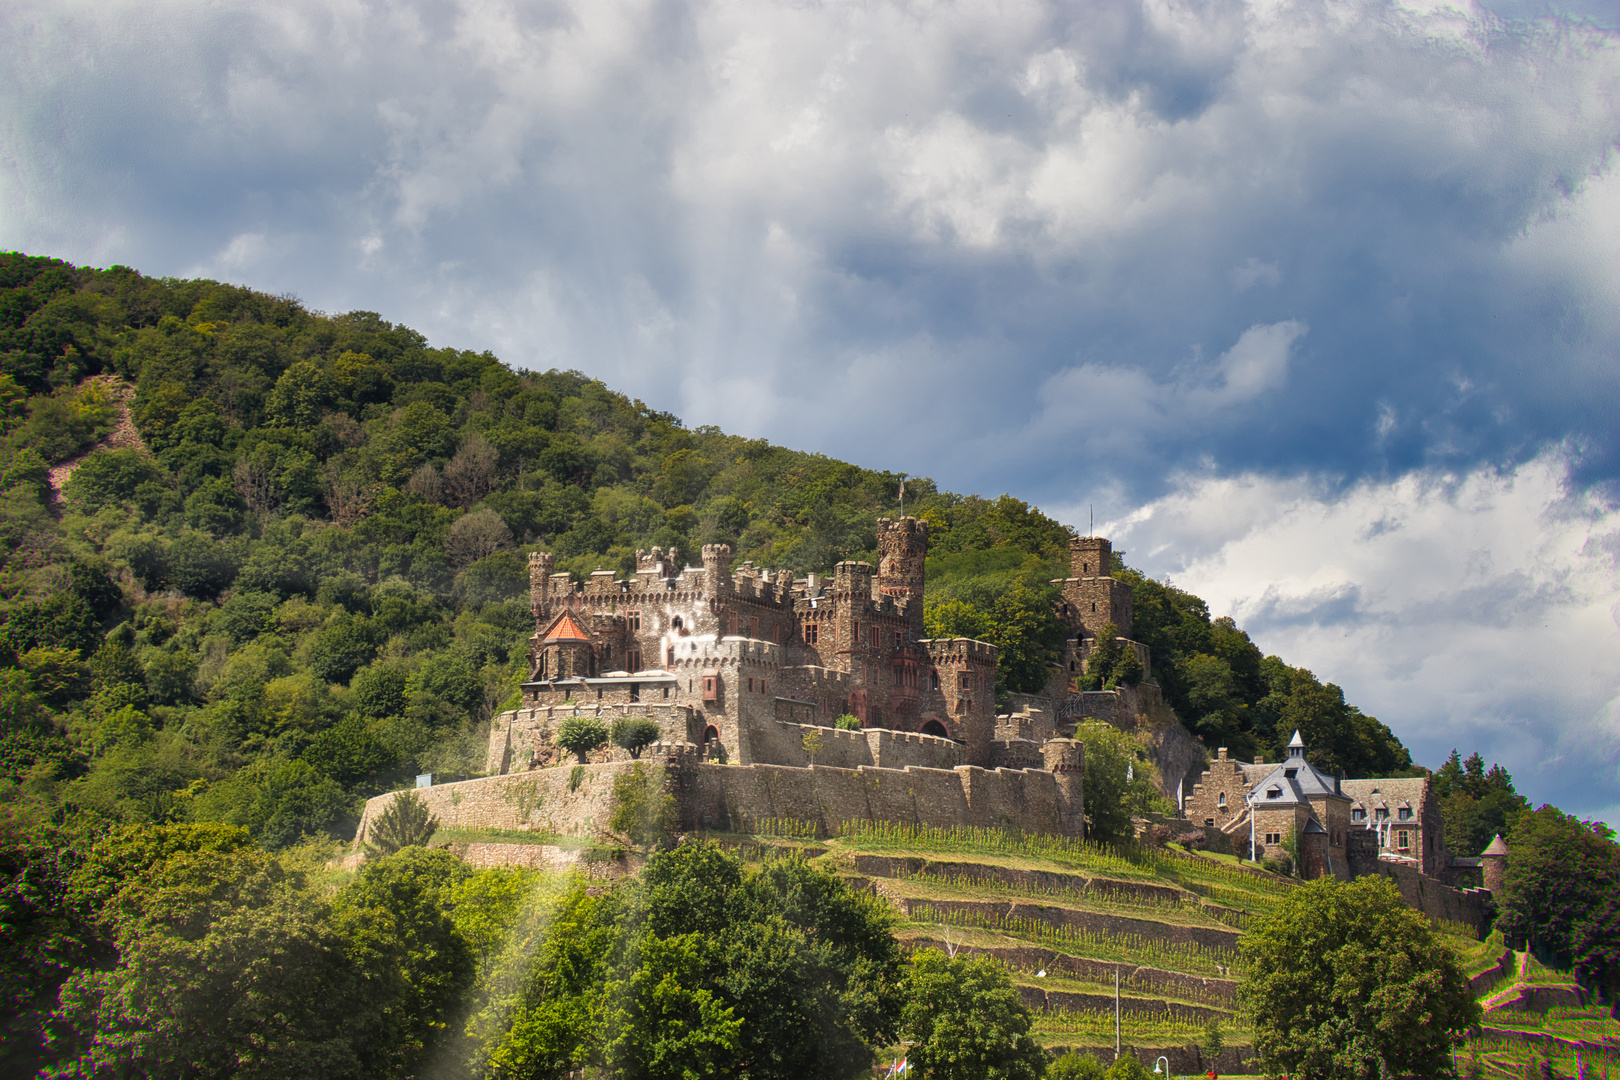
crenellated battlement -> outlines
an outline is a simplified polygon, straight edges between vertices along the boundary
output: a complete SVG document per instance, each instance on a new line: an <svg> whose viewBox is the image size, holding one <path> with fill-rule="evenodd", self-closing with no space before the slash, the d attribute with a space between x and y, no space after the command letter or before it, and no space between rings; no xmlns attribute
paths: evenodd
<svg viewBox="0 0 1620 1080"><path fill-rule="evenodd" d="M707 634L681 638L670 646L676 667L686 667L695 665L714 666L721 664L746 665L776 668L783 666L783 647L773 643L739 636L718 636Z"/></svg>
<svg viewBox="0 0 1620 1080"><path fill-rule="evenodd" d="M929 657L937 663L995 664L997 660L997 648L992 644L974 639L962 638L924 639L919 642Z"/></svg>

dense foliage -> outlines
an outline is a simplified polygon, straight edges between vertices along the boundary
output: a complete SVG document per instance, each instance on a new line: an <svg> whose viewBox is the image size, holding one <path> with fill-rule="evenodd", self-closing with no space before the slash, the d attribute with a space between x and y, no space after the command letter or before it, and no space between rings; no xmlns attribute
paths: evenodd
<svg viewBox="0 0 1620 1080"><path fill-rule="evenodd" d="M1432 785L1443 814L1447 849L1454 856L1476 856L1498 835L1509 837L1519 813L1529 808L1527 801L1516 792L1511 776L1500 764L1493 764L1487 771L1483 758L1475 752L1464 761L1454 749L1445 764L1433 774Z"/></svg>
<svg viewBox="0 0 1620 1080"><path fill-rule="evenodd" d="M418 772L467 775L482 767L487 717L512 695L525 665L527 550L552 549L568 571L631 570L636 547L732 543L740 558L797 571L829 569L838 558L875 559L876 518L894 513L899 477L682 424L575 372L518 373L489 355L433 348L418 334L365 311L324 317L291 300L208 281L154 280L122 267L98 272L40 258L0 254L0 418L4 425L0 545L0 708L10 720L0 738L4 798L32 813L123 822L217 821L242 826L271 849L307 835L349 835L359 799L398 787ZM1119 567L1136 592L1137 635L1154 649L1154 675L1178 710L1210 744L1272 749L1299 725L1327 768L1389 774L1408 762L1388 730L1345 704L1338 690L1259 652L1226 620L1211 621L1198 598ZM1064 644L1050 580L1065 576L1070 530L1015 498L958 497L912 477L906 507L931 525L925 623L930 634L982 637L1001 649L1000 697L1047 686ZM55 501L49 469L76 465ZM1132 682L1132 650L1121 649L1117 680Z"/></svg>
<svg viewBox="0 0 1620 1080"><path fill-rule="evenodd" d="M1497 925L1508 937L1528 942L1551 962L1565 968L1572 966L1600 986L1620 985L1620 848L1612 829L1600 822L1582 822L1550 806L1518 815L1512 832Z"/></svg>
<svg viewBox="0 0 1620 1080"><path fill-rule="evenodd" d="M1253 924L1238 943L1249 972L1239 990L1241 1004L1254 1026L1254 1050L1266 1071L1311 1080L1378 1080L1390 1076L1449 1076L1452 1049L1479 1020L1480 1011L1458 962L1423 915L1406 905L1389 879L1370 875L1345 884L1326 876L1292 891L1269 915Z"/></svg>

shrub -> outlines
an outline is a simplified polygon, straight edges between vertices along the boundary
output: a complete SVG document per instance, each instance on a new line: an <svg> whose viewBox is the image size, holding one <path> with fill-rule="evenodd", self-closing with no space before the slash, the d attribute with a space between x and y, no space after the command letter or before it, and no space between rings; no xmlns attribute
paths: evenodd
<svg viewBox="0 0 1620 1080"><path fill-rule="evenodd" d="M1044 1075L1045 1080L1104 1080L1107 1072L1102 1064L1091 1054L1072 1051L1059 1057L1049 1065Z"/></svg>
<svg viewBox="0 0 1620 1080"><path fill-rule="evenodd" d="M426 846L437 829L438 823L421 797L413 790L398 792L372 823L363 845L367 856L375 858L390 855L404 848L414 846Z"/></svg>
<svg viewBox="0 0 1620 1080"><path fill-rule="evenodd" d="M847 713L840 715L834 719L832 726L836 729L843 730L862 730L862 724L858 717Z"/></svg>
<svg viewBox="0 0 1620 1080"><path fill-rule="evenodd" d="M558 729L556 739L558 745L564 749L577 755L581 765L587 763L587 755L607 743L609 739L609 732L607 727L599 721L588 717L571 717L563 722Z"/></svg>
<svg viewBox="0 0 1620 1080"><path fill-rule="evenodd" d="M661 731L657 723L649 719L633 717L623 717L614 721L611 731L612 742L630 753L632 759L638 759L643 749L659 740Z"/></svg>

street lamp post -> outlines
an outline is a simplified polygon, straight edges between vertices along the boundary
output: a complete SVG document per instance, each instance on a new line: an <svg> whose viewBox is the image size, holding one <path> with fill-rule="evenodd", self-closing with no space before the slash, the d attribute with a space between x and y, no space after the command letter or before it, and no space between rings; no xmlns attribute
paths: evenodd
<svg viewBox="0 0 1620 1080"><path fill-rule="evenodd" d="M1168 1076L1170 1071L1167 1057L1161 1055L1156 1062L1153 1071L1154 1075L1163 1075ZM1163 1067L1161 1070L1161 1062Z"/></svg>

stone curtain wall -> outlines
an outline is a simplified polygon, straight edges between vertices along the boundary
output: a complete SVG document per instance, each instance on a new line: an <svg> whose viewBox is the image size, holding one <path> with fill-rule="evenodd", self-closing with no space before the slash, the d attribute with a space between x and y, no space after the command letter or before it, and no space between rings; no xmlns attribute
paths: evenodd
<svg viewBox="0 0 1620 1080"><path fill-rule="evenodd" d="M877 728L851 731L813 725L772 721L757 726L754 735L754 750L769 763L803 767L811 764L804 746L805 737L814 731L822 742L813 764L849 769L869 766L890 769L901 769L911 766L950 770L964 761L963 747L952 740L935 736ZM1037 756L1033 767L1041 767Z"/></svg>
<svg viewBox="0 0 1620 1080"><path fill-rule="evenodd" d="M517 773L574 761L576 757L555 747L554 733L564 720L576 716L595 718L609 726L620 717L640 717L650 719L659 725L663 743L701 743L702 733L701 715L685 705L639 704L589 704L528 706L496 715L492 723L485 771L492 774ZM592 755L594 761L628 760L626 752L610 744Z"/></svg>
<svg viewBox="0 0 1620 1080"><path fill-rule="evenodd" d="M568 790L574 767L564 766L470 780L416 789L443 829L486 829L523 830L574 836L592 836L605 828L611 812L611 795L614 778L632 768L634 763L626 761L583 765L581 781L573 791ZM367 800L356 843L365 839L371 823L395 796L394 792ZM654 768L662 767L658 761L648 763Z"/></svg>
<svg viewBox="0 0 1620 1080"><path fill-rule="evenodd" d="M865 767L846 769L823 766L804 768L769 765L734 767L701 764L693 766L689 790L683 790L682 818L684 827L723 830L745 829L750 822L770 818L816 822L826 833L849 821L885 821L916 825L1006 828L1049 833L1065 832L1055 775L1044 771L986 770L966 765L947 770L912 767L900 770Z"/></svg>
<svg viewBox="0 0 1620 1080"><path fill-rule="evenodd" d="M964 765L949 769L754 765L740 766L698 762L689 747L650 748L643 758L650 767L666 769L666 783L676 795L682 828L725 830L745 828L753 821L787 818L817 823L828 832L849 821L886 821L917 825L1000 828L1049 833L1078 833L1078 821L1072 812L1065 816L1057 775L1045 770L988 770ZM444 829L522 830L586 837L603 832L610 815L613 779L634 766L627 760L584 765L580 785L569 791L574 766L564 765L416 789ZM363 841L370 824L394 797L392 792L367 801L357 839ZM847 732L857 740L867 733Z"/></svg>
<svg viewBox="0 0 1620 1080"><path fill-rule="evenodd" d="M1432 919L1444 919L1471 927L1481 940L1488 934L1495 911L1493 900L1487 890L1459 890L1421 873L1417 866L1380 859L1365 872L1384 876L1395 883L1406 903Z"/></svg>

